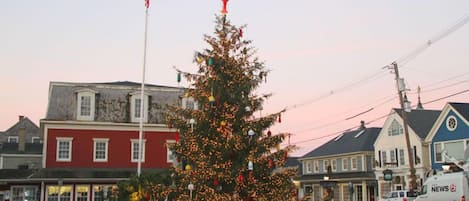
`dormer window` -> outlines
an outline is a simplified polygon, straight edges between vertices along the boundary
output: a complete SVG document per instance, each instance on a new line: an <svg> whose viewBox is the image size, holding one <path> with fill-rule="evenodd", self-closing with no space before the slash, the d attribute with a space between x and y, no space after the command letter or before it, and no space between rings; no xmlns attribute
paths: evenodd
<svg viewBox="0 0 469 201"><path fill-rule="evenodd" d="M94 120L95 110L95 102L96 98L95 97L97 93L96 91L89 89L82 89L77 91L77 120L93 121Z"/></svg>
<svg viewBox="0 0 469 201"><path fill-rule="evenodd" d="M388 129L388 134L389 136L393 136L403 134L403 127L394 119L391 124L389 128Z"/></svg>
<svg viewBox="0 0 469 201"><path fill-rule="evenodd" d="M198 110L198 105L197 101L195 101L193 97L186 97L182 98L182 107L183 109L187 109Z"/></svg>
<svg viewBox="0 0 469 201"><path fill-rule="evenodd" d="M142 103L141 92L131 93L130 101L131 111L130 109L131 115L131 122L137 123L138 122L139 122L141 117L143 116L143 119L142 119L144 123L148 122L148 112L149 100L148 102L149 97L148 94L144 94L143 97L143 104ZM142 104L143 106L143 115L141 114L141 110Z"/></svg>

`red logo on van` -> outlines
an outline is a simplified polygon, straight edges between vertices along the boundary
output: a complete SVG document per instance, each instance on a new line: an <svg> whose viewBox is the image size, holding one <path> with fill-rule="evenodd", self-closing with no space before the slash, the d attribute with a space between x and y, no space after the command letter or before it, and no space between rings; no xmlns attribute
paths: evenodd
<svg viewBox="0 0 469 201"><path fill-rule="evenodd" d="M456 185L452 184L450 186L450 191L452 192L456 192Z"/></svg>

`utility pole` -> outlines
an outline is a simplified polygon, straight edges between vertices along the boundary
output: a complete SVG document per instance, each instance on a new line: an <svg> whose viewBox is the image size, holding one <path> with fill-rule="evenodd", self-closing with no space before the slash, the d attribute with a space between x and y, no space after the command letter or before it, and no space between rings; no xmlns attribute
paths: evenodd
<svg viewBox="0 0 469 201"><path fill-rule="evenodd" d="M405 86L402 78L399 77L399 75L398 66L396 62L393 62L392 64L395 75L395 76L399 98L401 109L401 115L403 120L404 128L404 134L405 136L407 149L410 173L410 180L409 182L410 186L410 190L413 190L417 188L415 170L414 163L413 154L410 142L409 135L408 127L406 110L406 106L404 102L408 100L404 100Z"/></svg>

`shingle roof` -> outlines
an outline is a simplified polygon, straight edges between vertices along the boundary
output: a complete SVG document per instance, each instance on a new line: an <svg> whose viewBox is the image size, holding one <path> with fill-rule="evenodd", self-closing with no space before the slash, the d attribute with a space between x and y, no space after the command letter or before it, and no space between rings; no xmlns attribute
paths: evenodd
<svg viewBox="0 0 469 201"><path fill-rule="evenodd" d="M365 128L363 131L362 129L346 132L338 136L303 156L302 158L315 157L334 155L339 154L356 152L363 151L372 151L374 150L373 146L376 139L381 129L382 128L378 128L372 127L374 128Z"/></svg>
<svg viewBox="0 0 469 201"><path fill-rule="evenodd" d="M114 82L110 82L96 83L92 83L90 84L105 85L124 86L136 87L140 87L141 85L141 83L129 81L118 81ZM181 87L176 87L160 85L156 85L147 83L145 83L145 86L150 87L156 87L173 88L178 89Z"/></svg>
<svg viewBox="0 0 469 201"><path fill-rule="evenodd" d="M68 169L62 168L45 168L38 171L38 172L31 176L31 179L52 179L56 178L69 179L120 179L118 178L127 179L136 175L136 169L131 169L127 168L123 169L115 168L66 168ZM167 171L167 169L142 169L142 173L152 172L156 173L160 172Z"/></svg>
<svg viewBox="0 0 469 201"><path fill-rule="evenodd" d="M26 131L26 133L33 133L37 134L39 129L37 125L28 118L27 117L23 117L23 118L7 130L5 132L6 135L17 135L19 128L23 127Z"/></svg>
<svg viewBox="0 0 469 201"><path fill-rule="evenodd" d="M450 105L468 121L469 121L469 103L449 103Z"/></svg>
<svg viewBox="0 0 469 201"><path fill-rule="evenodd" d="M36 170L30 169L0 169L0 180L7 179L26 179L30 177Z"/></svg>
<svg viewBox="0 0 469 201"><path fill-rule="evenodd" d="M424 138L427 136L431 129L441 112L440 110L411 110L411 112L407 112L406 115L408 124L420 138ZM402 109L398 109L394 108L394 110L398 113L401 118L402 116Z"/></svg>

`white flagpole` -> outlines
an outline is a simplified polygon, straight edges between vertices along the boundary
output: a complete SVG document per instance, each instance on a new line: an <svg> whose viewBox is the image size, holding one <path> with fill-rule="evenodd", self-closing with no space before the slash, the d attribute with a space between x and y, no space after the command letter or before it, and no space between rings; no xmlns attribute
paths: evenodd
<svg viewBox="0 0 469 201"><path fill-rule="evenodd" d="M145 75L146 59L147 53L147 32L148 16L149 0L145 0L145 17L144 38L144 50L143 59L142 80L141 84L140 105L140 111L139 128L138 155L138 157L137 176L140 176L141 174L142 152L143 154L143 120L145 116L144 109L144 97Z"/></svg>

